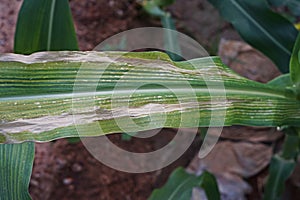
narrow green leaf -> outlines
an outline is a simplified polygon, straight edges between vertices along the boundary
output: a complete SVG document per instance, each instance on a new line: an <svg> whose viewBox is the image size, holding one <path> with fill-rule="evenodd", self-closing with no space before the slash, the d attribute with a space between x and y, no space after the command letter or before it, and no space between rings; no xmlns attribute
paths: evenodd
<svg viewBox="0 0 300 200"><path fill-rule="evenodd" d="M275 7L280 6L287 5L285 4L289 1L281 0L267 0L270 5L273 6L277 6Z"/></svg>
<svg viewBox="0 0 300 200"><path fill-rule="evenodd" d="M209 200L219 200L220 198L220 194L217 183L216 179L213 174L212 174L208 172L203 172L200 177L202 178L202 182L200 186L205 192L208 199Z"/></svg>
<svg viewBox="0 0 300 200"><path fill-rule="evenodd" d="M281 196L284 190L285 182L289 177L292 173L296 165L296 161L299 153L299 147L300 141L297 129L293 128L287 128L284 132L286 133L282 151L279 155L274 155L272 159L270 164L269 175L265 188L264 200L272 200L281 199Z"/></svg>
<svg viewBox="0 0 300 200"><path fill-rule="evenodd" d="M174 0L152 0L156 3L155 4L161 7L169 6L170 5L174 3L176 1Z"/></svg>
<svg viewBox="0 0 300 200"><path fill-rule="evenodd" d="M200 130L200 136L201 140L204 140L206 136L208 131L208 127L203 127L199 128Z"/></svg>
<svg viewBox="0 0 300 200"><path fill-rule="evenodd" d="M271 160L268 180L265 188L264 199L265 200L279 200L284 189L285 180L286 181L293 171L296 164L294 160L294 159L287 160L283 158L278 155L275 155Z"/></svg>
<svg viewBox="0 0 300 200"><path fill-rule="evenodd" d="M69 7L68 0L24 0L21 9L19 13L15 37L15 44L14 48L16 53L25 54L29 54L37 51L62 50L76 50L78 49L76 36L70 10Z"/></svg>
<svg viewBox="0 0 300 200"><path fill-rule="evenodd" d="M300 95L300 33L297 38L296 42L294 46L293 52L290 59L290 72L291 80L294 85L296 88L297 93Z"/></svg>
<svg viewBox="0 0 300 200"><path fill-rule="evenodd" d="M286 87L292 88L293 83L292 82L290 76L290 74L285 74L281 75L268 82L268 84L274 86L288 88Z"/></svg>
<svg viewBox="0 0 300 200"><path fill-rule="evenodd" d="M300 105L294 93L287 89L251 81L236 74L222 64L219 58L204 58L181 62L172 62L165 54L156 52L142 53L128 53L124 55L118 52L41 52L26 56L15 54L6 54L0 55L0 134L2 138L1 142L46 141L64 137L76 137L78 128L84 129L79 136L96 136L124 131L118 125L116 120L126 124L127 132L133 132L164 127L188 127L229 126L234 124L260 126L280 126L284 125L299 126L300 112ZM152 113L150 108L160 106L166 109L155 109ZM161 125L162 116L166 117L165 123ZM135 124L127 123L129 119L134 119ZM189 120L181 121L185 115ZM96 131L99 124L102 130ZM147 126L151 120L151 127ZM143 87L139 87L142 81ZM125 105L129 109L124 109Z"/></svg>
<svg viewBox="0 0 300 200"><path fill-rule="evenodd" d="M208 200L216 200L220 199L220 195L216 181L213 175L205 171L201 176L195 176L197 175L187 173L181 166L175 170L173 172L170 176L166 184L162 188L154 190L148 200L184 200L191 199L193 187L202 187L207 195Z"/></svg>
<svg viewBox="0 0 300 200"><path fill-rule="evenodd" d="M73 144L79 143L81 141L79 137L72 137L67 139L68 141L68 143Z"/></svg>
<svg viewBox="0 0 300 200"><path fill-rule="evenodd" d="M27 200L31 199L28 190L34 156L34 143L29 142L21 144L0 144L0 155L1 159L0 166L0 200Z"/></svg>
<svg viewBox="0 0 300 200"><path fill-rule="evenodd" d="M294 128L291 127L284 130L286 137L285 135L285 140L283 146L282 151L280 155L283 158L287 160L292 159L293 159L296 161L300 150L299 147L300 139L298 135L297 130Z"/></svg>
<svg viewBox="0 0 300 200"><path fill-rule="evenodd" d="M161 17L161 22L164 28L169 29L164 31L164 42L165 48L167 51L167 53L173 61L179 61L183 59L178 55L181 55L181 50L179 45L177 36L176 32L172 32L171 30L176 30L175 24L170 14L169 13L165 13L165 15Z"/></svg>
<svg viewBox="0 0 300 200"><path fill-rule="evenodd" d="M145 0L141 3L145 11L154 16L161 17L165 15L166 13L163 9L163 8L172 4L176 1L174 0Z"/></svg>
<svg viewBox="0 0 300 200"><path fill-rule="evenodd" d="M148 0L144 1L143 0L142 5L144 10L151 15L158 17L163 17L165 15L165 11L164 11L157 5L155 1L146 1Z"/></svg>
<svg viewBox="0 0 300 200"><path fill-rule="evenodd" d="M171 14L163 10L161 7L163 7L173 3L173 0L146 0L142 2L142 3L144 10L149 13L149 14L160 18L163 28L165 28L164 33L164 45L167 53L173 61L178 61L182 60L181 53L181 51L176 32L171 31L174 30L176 31L176 27L174 21L171 16Z"/></svg>
<svg viewBox="0 0 300 200"><path fill-rule="evenodd" d="M126 133L122 133L121 138L123 141L130 141L132 138L132 136Z"/></svg>
<svg viewBox="0 0 300 200"><path fill-rule="evenodd" d="M280 15L272 11L264 0L249 1L241 0L209 0L219 11L225 19L232 23L243 39L269 57L278 67L283 73L287 73L289 70L289 61L294 43L296 39L298 32L293 25L286 19Z"/></svg>

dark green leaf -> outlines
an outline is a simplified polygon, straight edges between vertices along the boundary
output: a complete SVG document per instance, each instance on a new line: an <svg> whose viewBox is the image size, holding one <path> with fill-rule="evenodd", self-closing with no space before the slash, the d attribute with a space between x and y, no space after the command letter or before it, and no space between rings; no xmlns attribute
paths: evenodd
<svg viewBox="0 0 300 200"><path fill-rule="evenodd" d="M176 1L174 0L154 0L155 4L161 7L169 6L170 5L174 3Z"/></svg>
<svg viewBox="0 0 300 200"><path fill-rule="evenodd" d="M281 199L280 197L284 189L284 186L285 182L291 174L296 164L294 159L291 159L287 160L283 158L278 155L274 155L272 159L270 164L269 175L267 183L265 187L264 200L277 200Z"/></svg>
<svg viewBox="0 0 300 200"><path fill-rule="evenodd" d="M270 5L278 7L278 6L282 6L287 4L285 3L289 1L284 0L267 0Z"/></svg>
<svg viewBox="0 0 300 200"><path fill-rule="evenodd" d="M200 177L202 178L202 182L200 186L202 188L203 188L205 192L208 199L209 200L219 200L220 198L220 194L217 183L216 179L213 174L212 174L208 172L204 172Z"/></svg>
<svg viewBox="0 0 300 200"><path fill-rule="evenodd" d="M202 140L204 140L207 134L208 128L209 127L200 127L200 136Z"/></svg>
<svg viewBox="0 0 300 200"><path fill-rule="evenodd" d="M27 200L31 199L31 198L28 192L28 188L33 164L34 154L34 143L30 142L20 144L0 144L0 156L1 160L0 165L0 200Z"/></svg>
<svg viewBox="0 0 300 200"><path fill-rule="evenodd" d="M122 133L121 138L123 141L130 141L132 138L132 136L126 133Z"/></svg>
<svg viewBox="0 0 300 200"><path fill-rule="evenodd" d="M269 85L280 87L284 87L284 88L288 87L292 87L292 85L293 85L291 81L290 74L284 74L282 75L281 75L268 82Z"/></svg>
<svg viewBox="0 0 300 200"><path fill-rule="evenodd" d="M300 34L299 34L296 41L290 61L290 72L291 80L296 88L297 93L300 94Z"/></svg>
<svg viewBox="0 0 300 200"><path fill-rule="evenodd" d="M216 181L213 175L205 171L201 176L195 176L197 175L187 173L182 167L179 167L171 174L167 182L163 187L159 189L155 189L148 200L186 200L190 199L192 195L192 191L194 187L202 187L204 190L209 200L216 200L220 199L220 195Z"/></svg>
<svg viewBox="0 0 300 200"><path fill-rule="evenodd" d="M70 144L75 144L80 142L81 141L79 137L69 137L71 138L67 138L67 139Z"/></svg>
<svg viewBox="0 0 300 200"><path fill-rule="evenodd" d="M37 51L62 50L78 50L76 35L75 34L74 27L69 7L68 0L24 0L23 4L19 13L15 37L15 46L14 48L16 53L25 54L29 54Z"/></svg>
<svg viewBox="0 0 300 200"><path fill-rule="evenodd" d="M273 156L270 164L269 175L265 191L264 200L279 200L284 190L285 182L289 177L292 173L296 165L296 161L299 153L299 146L300 142L298 129L290 127L284 130L285 134L286 134L285 139L283 146L282 152L280 154Z"/></svg>
<svg viewBox="0 0 300 200"><path fill-rule="evenodd" d="M240 34L243 39L273 60L273 61L283 73L287 73L289 70L289 61L294 43L296 39L298 31L295 28L287 19L272 11L264 0L247 1L243 0L209 0L220 12L225 19L232 23L235 28Z"/></svg>
<svg viewBox="0 0 300 200"><path fill-rule="evenodd" d="M283 158L287 160L293 159L296 160L299 152L299 141L300 143L299 137L297 133L294 128L289 128L285 130L284 130L286 137L285 135L285 139L282 150L282 153L279 155Z"/></svg>

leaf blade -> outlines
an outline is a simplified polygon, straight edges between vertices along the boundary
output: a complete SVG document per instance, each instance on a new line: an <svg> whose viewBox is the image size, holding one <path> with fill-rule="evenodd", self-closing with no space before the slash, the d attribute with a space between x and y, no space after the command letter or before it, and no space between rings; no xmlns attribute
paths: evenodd
<svg viewBox="0 0 300 200"><path fill-rule="evenodd" d="M290 74L291 80L294 85L296 89L296 92L300 94L300 57L299 59L300 53L300 34L299 34L295 43L291 57L290 62Z"/></svg>
<svg viewBox="0 0 300 200"><path fill-rule="evenodd" d="M21 9L19 13L15 37L15 43L14 49L16 53L29 54L38 51L61 50L77 50L78 48L76 36L74 27L68 2L67 0L46 0L42 1L30 0L24 0Z"/></svg>
<svg viewBox="0 0 300 200"><path fill-rule="evenodd" d="M289 178L293 171L295 167L297 162L297 158L299 154L300 143L299 136L299 129L293 128L291 127L284 130L285 134L286 134L281 153L273 156L270 163L269 172L269 176L265 188L264 200L273 200L280 199L284 191L285 185L285 181Z"/></svg>
<svg viewBox="0 0 300 200"><path fill-rule="evenodd" d="M266 187L264 196L264 200L273 200L280 199L281 194L282 194L284 186L284 184L287 179L291 174L295 166L296 165L294 160L287 160L277 155L276 155L272 157L270 165L270 173Z"/></svg>
<svg viewBox="0 0 300 200"><path fill-rule="evenodd" d="M202 187L204 190L208 199L211 200L216 200L220 199L220 195L216 181L213 175L208 172L204 172L202 175L198 176L191 174L187 173L181 166L173 171L169 178L167 182L162 188L154 190L148 200L158 200L162 199L167 200L180 200L191 199L193 187Z"/></svg>
<svg viewBox="0 0 300 200"><path fill-rule="evenodd" d="M220 192L218 188L218 185L216 179L213 174L210 173L205 171L205 172L201 174L201 176L203 180L201 186L204 190L208 199L209 200L216 200L220 199Z"/></svg>
<svg viewBox="0 0 300 200"><path fill-rule="evenodd" d="M293 25L286 19L278 14L274 13L268 6L266 2L262 0L256 1L228 0L209 0L220 12L223 17L228 21L232 23L243 39L269 57L277 65L281 72L286 73L289 71L289 61L293 46L298 32Z"/></svg>
<svg viewBox="0 0 300 200"><path fill-rule="evenodd" d="M27 200L31 199L28 190L31 173L34 157L34 143L30 142L20 144L0 144L0 156L2 160L0 163L0 195L1 199L5 200L18 199Z"/></svg>
<svg viewBox="0 0 300 200"><path fill-rule="evenodd" d="M116 52L44 52L26 56L7 54L0 56L0 120L0 132L2 136L1 142L48 141L64 137L78 137L76 129L86 129L80 136L94 136L119 132L123 132L116 122L125 123L127 127L127 132L145 131L151 117L153 124L150 129L161 128L162 110L158 110L152 113L147 112L151 107L162 106L166 109L166 120L162 127L187 127L228 126L235 124L261 126L273 126L290 125L299 126L300 106L293 92L276 86L254 82L241 77L222 64L220 60L215 58L209 58L197 59L186 62L173 62L164 54L155 52L143 53L128 53L122 56ZM133 118L138 127L125 122ZM77 124L73 121L74 117L85 122ZM123 108L126 101L130 102L128 110ZM102 131L95 132L95 127L101 125ZM181 116L185 116L190 120L182 122ZM144 88L136 87L143 81ZM185 104L178 102L178 96ZM168 88L160 87L167 84ZM122 60L113 60L117 57ZM74 83L77 88L74 92ZM206 87L210 84L210 90ZM217 87L223 85L223 89ZM115 103L113 108L111 102ZM199 115L201 119L198 124ZM134 96L131 91L135 91Z"/></svg>

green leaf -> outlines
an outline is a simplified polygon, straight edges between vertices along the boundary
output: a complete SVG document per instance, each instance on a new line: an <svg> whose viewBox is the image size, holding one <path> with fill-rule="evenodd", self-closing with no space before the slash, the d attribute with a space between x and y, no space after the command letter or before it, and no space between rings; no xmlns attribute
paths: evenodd
<svg viewBox="0 0 300 200"><path fill-rule="evenodd" d="M174 3L176 1L174 0L154 0L155 4L161 7L165 7L170 5Z"/></svg>
<svg viewBox="0 0 300 200"><path fill-rule="evenodd" d="M286 88L289 87L291 88L293 84L292 84L290 76L290 74L284 74L282 75L281 75L268 82L268 84L273 86L282 87Z"/></svg>
<svg viewBox="0 0 300 200"><path fill-rule="evenodd" d="M33 164L34 154L34 143L29 142L21 144L0 144L0 155L1 159L0 166L0 200L26 200L31 198L28 192L28 188Z"/></svg>
<svg viewBox="0 0 300 200"><path fill-rule="evenodd" d="M33 52L39 51L60 50L78 50L76 35L75 34L74 27L68 3L68 0L24 0L21 9L19 13L15 37L15 44L14 48L16 53L25 54L29 54Z"/></svg>
<svg viewBox="0 0 300 200"><path fill-rule="evenodd" d="M285 125L299 127L300 111L300 105L294 93L287 89L251 81L238 75L222 64L219 58L213 57L203 58L180 62L173 62L163 53L156 52L138 53L102 52L63 52L41 52L26 56L15 54L0 54L0 136L0 142L48 141L64 137L78 137L76 129L83 129L79 136L97 136L112 133L125 132L117 123L126 124L126 132L135 132L164 127L197 127L241 125L262 126L280 126ZM127 122L133 119L136 124ZM99 124L102 130L96 131ZM162 124L162 116L166 117Z"/></svg>
<svg viewBox="0 0 300 200"><path fill-rule="evenodd" d="M165 11L162 10L163 8L172 4L176 1L174 0L144 0L143 2L142 0L142 5L146 12L147 12L152 15L160 17L164 15L165 15Z"/></svg>
<svg viewBox="0 0 300 200"><path fill-rule="evenodd" d="M161 9L156 3L155 1L143 1L142 4L144 10L151 15L158 17L162 17L165 16L166 12Z"/></svg>
<svg viewBox="0 0 300 200"><path fill-rule="evenodd" d="M275 7L286 5L286 3L289 1L281 0L267 0L270 5L273 6L277 6Z"/></svg>
<svg viewBox="0 0 300 200"><path fill-rule="evenodd" d="M294 43L296 39L298 32L293 25L286 19L280 15L272 11L264 0L249 1L241 0L209 0L219 11L226 20L232 23L243 39L251 45L262 52L272 60L277 65L281 72L286 73L289 71L289 61Z"/></svg>
<svg viewBox="0 0 300 200"><path fill-rule="evenodd" d="M292 159L293 159L296 161L300 148L299 150L299 145L300 139L296 131L296 129L289 127L291 128L287 128L289 129L284 130L286 137L285 135L285 140L284 142L282 151L280 155L283 158L287 160Z"/></svg>
<svg viewBox="0 0 300 200"><path fill-rule="evenodd" d="M217 183L216 179L213 174L212 174L208 172L203 172L200 177L202 178L202 182L200 186L205 192L208 199L209 200L219 200L220 198L220 194Z"/></svg>
<svg viewBox="0 0 300 200"><path fill-rule="evenodd" d="M274 155L272 159L270 164L269 175L265 188L264 200L272 200L281 199L281 196L284 190L285 182L289 177L292 173L296 165L296 161L299 153L299 146L300 142L299 135L299 130L297 133L297 129L291 127L284 130L286 134L285 139L283 146L282 152L278 155Z"/></svg>
<svg viewBox="0 0 300 200"><path fill-rule="evenodd" d="M174 3L176 1L174 0L154 0L155 4L161 7L169 6L170 5Z"/></svg>
<svg viewBox="0 0 300 200"><path fill-rule="evenodd" d="M300 96L300 33L297 38L296 43L295 43L292 55L290 59L290 72L291 80L295 86L296 87L296 91Z"/></svg>
<svg viewBox="0 0 300 200"><path fill-rule="evenodd" d="M265 188L264 199L265 200L279 200L284 188L285 181L286 181L293 171L296 164L294 160L293 159L287 160L283 158L278 155L275 155L271 160L268 180Z"/></svg>
<svg viewBox="0 0 300 200"><path fill-rule="evenodd" d="M163 187L159 189L155 189L151 195L148 200L184 200L191 199L192 193L192 189L195 187L202 187L204 190L208 199L209 200L216 200L220 199L220 194L218 188L217 183L213 175L205 171L201 176L195 176L197 175L187 173L182 167L179 167L171 174L167 182Z"/></svg>
<svg viewBox="0 0 300 200"><path fill-rule="evenodd" d="M122 133L121 136L122 141L130 141L132 138L132 136L126 133Z"/></svg>
<svg viewBox="0 0 300 200"><path fill-rule="evenodd" d="M168 5L173 3L173 0L146 0L142 2L142 5L145 11L151 15L155 16L160 18L163 28L165 28L164 33L164 44L166 51L166 52L170 57L173 61L178 61L182 60L181 53L180 44L179 46L178 39L176 33L171 30L176 30L176 27L174 21L171 16L171 14L163 10L161 7Z"/></svg>
<svg viewBox="0 0 300 200"><path fill-rule="evenodd" d="M177 36L176 32L171 31L173 30L177 31L176 30L175 24L170 14L168 13L165 14L165 15L161 17L161 22L164 28L168 29L170 30L164 30L164 42L165 48L167 51L167 53L173 61L179 61L183 59L178 55L181 55L181 50L179 45Z"/></svg>
<svg viewBox="0 0 300 200"><path fill-rule="evenodd" d="M73 144L79 143L81 141L79 137L71 137L67 139L68 141L68 143Z"/></svg>

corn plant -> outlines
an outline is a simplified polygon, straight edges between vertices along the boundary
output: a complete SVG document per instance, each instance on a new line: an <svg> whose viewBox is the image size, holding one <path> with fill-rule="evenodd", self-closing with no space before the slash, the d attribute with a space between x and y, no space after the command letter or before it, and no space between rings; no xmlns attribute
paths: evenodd
<svg viewBox="0 0 300 200"><path fill-rule="evenodd" d="M292 46L285 47L265 29L261 32L268 37L267 43L276 43L270 54L283 71L286 70L287 56L290 61L290 73L279 77L269 83L264 84L249 80L234 73L217 57L210 57L178 62L171 60L166 54L158 52L129 53L119 52L77 52L77 44L67 0L25 0L19 15L15 41L15 54L0 54L0 143L0 153L2 161L0 163L0 199L30 199L28 188L34 156L34 142L47 142L61 138L98 136L113 133L122 132L114 120L125 121L132 118L138 126L128 125L128 130L133 132L142 131L149 121L151 115L143 108L134 113L122 112L122 101L128 101L131 108L142 108L148 105L161 105L169 108L166 112L167 119L163 127L195 127L194 120L198 121L197 127L243 125L254 126L283 127L286 132L286 139L283 151L272 159L269 179L265 199L279 198L284 181L293 169L299 151L300 89L300 66L299 59L300 39L292 41L294 48L292 53ZM180 169L176 174L194 181L179 190L181 199L188 198L191 194L190 188L196 186L203 187L210 199L218 199L215 184L209 184L204 180L214 181L210 174L205 173L202 178L191 176ZM185 97L186 106L180 105L175 95L166 89L158 86L168 84ZM83 109L74 110L74 102L79 106L92 101L97 115L90 115ZM179 193L155 191L150 199L164 199L171 196L175 200ZM133 96L127 91L141 81L147 83L147 87L138 89ZM208 84L214 86L221 84L225 86L225 94L216 87L207 88ZM159 122L161 113L156 111L150 120ZM79 125L70 120L74 116L84 119ZM190 117L190 122L181 123L181 115ZM160 123L152 123L150 129L161 128ZM83 92L73 93L74 83ZM122 87L115 91L114 87L122 79ZM173 183L169 181L165 187L172 191ZM93 130L99 124L102 129L101 133ZM76 126L86 130L78 135ZM198 104L187 104L195 97ZM78 79L77 74L80 69L84 76ZM95 85L95 91L90 92L90 84ZM113 99L111 95L113 92L119 94ZM284 56L283 61L276 56ZM291 27L292 36L296 33ZM111 101L115 101L114 107L111 106ZM212 99L211 92L217 97ZM229 1L235 4L239 1ZM189 83L189 89L184 86ZM225 102L218 100L226 98ZM281 22L288 23L280 18ZM99 72L102 76L99 81ZM225 116L219 115L226 112ZM26 56L20 54L32 54Z"/></svg>

